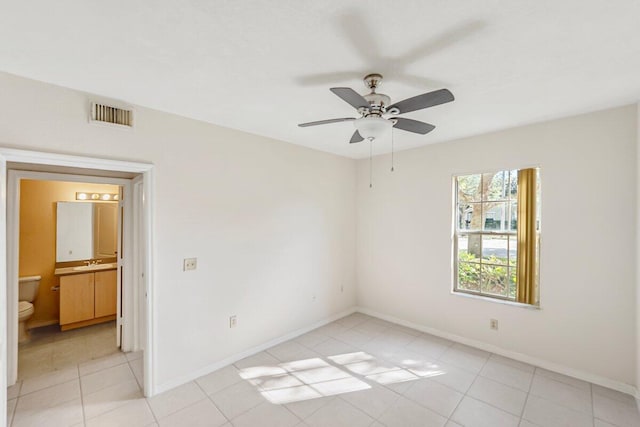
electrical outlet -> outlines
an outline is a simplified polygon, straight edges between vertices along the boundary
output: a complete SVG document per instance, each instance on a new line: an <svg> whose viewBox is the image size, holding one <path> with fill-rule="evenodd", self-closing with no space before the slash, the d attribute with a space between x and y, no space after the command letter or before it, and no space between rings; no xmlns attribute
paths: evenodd
<svg viewBox="0 0 640 427"><path fill-rule="evenodd" d="M312 295L312 301L316 301L316 295Z"/></svg>
<svg viewBox="0 0 640 427"><path fill-rule="evenodd" d="M185 258L183 262L183 271L185 271L196 270L197 266L197 258Z"/></svg>
<svg viewBox="0 0 640 427"><path fill-rule="evenodd" d="M496 319L490 319L490 329L494 330L498 330L498 320Z"/></svg>
<svg viewBox="0 0 640 427"><path fill-rule="evenodd" d="M344 286L342 283L340 288L341 292L342 294L344 291Z"/></svg>
<svg viewBox="0 0 640 427"><path fill-rule="evenodd" d="M235 315L231 316L230 315L229 322L229 327L231 328L235 328L237 325L237 316Z"/></svg>

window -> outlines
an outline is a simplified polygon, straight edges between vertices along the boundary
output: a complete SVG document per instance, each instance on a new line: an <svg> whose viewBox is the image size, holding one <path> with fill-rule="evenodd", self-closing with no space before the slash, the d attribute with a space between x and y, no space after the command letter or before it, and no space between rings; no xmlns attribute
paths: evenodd
<svg viewBox="0 0 640 427"><path fill-rule="evenodd" d="M454 291L537 305L538 301L538 269L540 222L539 217L540 182L537 168L518 170L507 170L455 177L454 250Z"/></svg>

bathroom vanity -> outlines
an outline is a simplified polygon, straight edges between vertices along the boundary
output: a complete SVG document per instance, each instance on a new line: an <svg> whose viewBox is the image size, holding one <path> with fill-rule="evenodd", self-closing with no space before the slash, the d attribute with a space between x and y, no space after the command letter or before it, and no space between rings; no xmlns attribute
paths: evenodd
<svg viewBox="0 0 640 427"><path fill-rule="evenodd" d="M59 277L59 323L63 331L115 320L117 315L117 263L107 261L116 261L118 240L117 213L118 203L109 202L83 201L78 202L61 201L57 203L56 236L56 264L55 275ZM89 265L76 265L81 263Z"/></svg>
<svg viewBox="0 0 640 427"><path fill-rule="evenodd" d="M59 268L55 270L55 274L60 277L60 326L63 331L105 322L116 320L117 288L117 264L113 264L104 264Z"/></svg>

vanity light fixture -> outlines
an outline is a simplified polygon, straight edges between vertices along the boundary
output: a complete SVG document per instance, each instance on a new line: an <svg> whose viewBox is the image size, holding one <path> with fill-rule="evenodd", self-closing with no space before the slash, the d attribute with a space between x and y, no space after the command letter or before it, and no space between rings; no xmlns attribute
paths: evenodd
<svg viewBox="0 0 640 427"><path fill-rule="evenodd" d="M90 200L113 201L118 201L120 196L116 193L94 193L76 192L76 200Z"/></svg>

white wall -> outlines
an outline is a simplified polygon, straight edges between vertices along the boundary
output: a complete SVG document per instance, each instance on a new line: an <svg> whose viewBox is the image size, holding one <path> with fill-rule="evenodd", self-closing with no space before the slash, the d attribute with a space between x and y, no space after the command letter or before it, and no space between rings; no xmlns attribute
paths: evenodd
<svg viewBox="0 0 640 427"><path fill-rule="evenodd" d="M389 172L390 156L374 158L374 187L369 189L368 160L358 162L358 262L358 304L364 308L466 339L480 342L514 353L586 376L632 385L636 383L636 299L635 295L636 167L636 110L634 106L625 107L538 124L397 153L395 173ZM452 294L452 174L519 168L540 165L542 188L541 298L541 310L506 305ZM499 319L499 332L489 330L489 318ZM402 136L398 131L395 144L401 147Z"/></svg>
<svg viewBox="0 0 640 427"><path fill-rule="evenodd" d="M0 146L154 163L155 167L155 311L157 323L156 385L160 388L235 354L339 313L355 305L355 161L284 143L140 107L136 108L136 130L129 131L89 125L87 119L90 102L98 98L78 92L0 73ZM197 271L182 272L182 259L186 257L198 257ZM238 315L238 328L229 329L229 315Z"/></svg>

